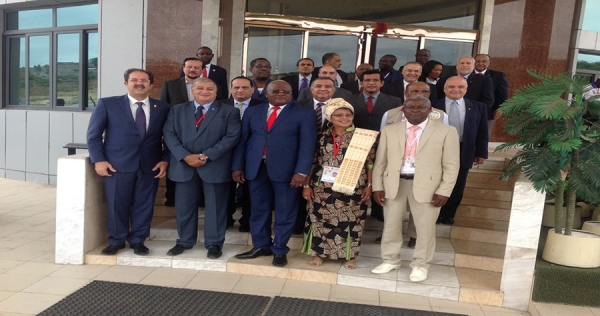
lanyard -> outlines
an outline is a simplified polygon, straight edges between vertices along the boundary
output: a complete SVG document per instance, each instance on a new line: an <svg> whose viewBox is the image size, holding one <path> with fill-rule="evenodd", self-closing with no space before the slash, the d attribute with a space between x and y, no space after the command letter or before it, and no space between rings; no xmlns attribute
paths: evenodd
<svg viewBox="0 0 600 316"><path fill-rule="evenodd" d="M208 111L207 109L206 113L203 114L199 119L195 121L195 125L197 129L198 127L201 123L205 117L208 113Z"/></svg>
<svg viewBox="0 0 600 316"><path fill-rule="evenodd" d="M342 144L342 138L341 136L338 143L336 140L336 132L334 131L332 135L333 137L334 153L333 151L334 157L338 157L337 156Z"/></svg>

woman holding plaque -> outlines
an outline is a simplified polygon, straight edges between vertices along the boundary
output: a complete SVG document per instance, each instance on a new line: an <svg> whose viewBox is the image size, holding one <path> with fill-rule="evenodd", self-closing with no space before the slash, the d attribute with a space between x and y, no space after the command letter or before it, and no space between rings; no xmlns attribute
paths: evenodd
<svg viewBox="0 0 600 316"><path fill-rule="evenodd" d="M324 259L344 259L346 269L356 268L356 257L360 250L361 239L367 212L367 203L372 194L371 179L375 156L375 142L378 132L355 128L353 124L354 108L344 100L339 98L330 100L325 109L324 113L331 127L323 132L317 144L313 168L304 185L302 196L308 203L308 213L305 231L306 235L303 251L312 256L311 265L317 267L321 265Z"/></svg>

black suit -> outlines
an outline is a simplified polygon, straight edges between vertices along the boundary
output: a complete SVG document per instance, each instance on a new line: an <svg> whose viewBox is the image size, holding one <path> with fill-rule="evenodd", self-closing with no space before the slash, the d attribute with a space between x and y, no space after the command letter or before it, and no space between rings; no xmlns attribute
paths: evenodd
<svg viewBox="0 0 600 316"><path fill-rule="evenodd" d="M352 94L353 95L359 94L360 92L360 85L359 80L354 80L356 81L351 81L343 83L340 87L341 88L350 91Z"/></svg>
<svg viewBox="0 0 600 316"><path fill-rule="evenodd" d="M286 76L280 79L289 83L292 89L292 97L293 101L298 99L300 82L299 75L298 73L294 73L293 75ZM316 77L311 75L310 79L307 83L307 87L309 87Z"/></svg>
<svg viewBox="0 0 600 316"><path fill-rule="evenodd" d="M503 103L508 99L508 86L505 73L498 71L487 69L484 75L491 78L494 92L494 103L492 108L488 112L488 120L494 120L494 113L499 107Z"/></svg>
<svg viewBox="0 0 600 316"><path fill-rule="evenodd" d="M250 195L247 184L240 185L242 192L242 216L239 220L240 226L249 228L249 221L251 213ZM235 201L236 195L237 184L235 181L231 181L230 192L227 208L228 218L228 226L232 226L234 222L233 215L236 211ZM219 101L223 104L226 104L236 106L237 102L232 96L228 99L223 100ZM252 98L251 97L248 107L252 107L264 103L264 102L258 99Z"/></svg>
<svg viewBox="0 0 600 316"><path fill-rule="evenodd" d="M491 78L486 76L470 74L467 79L468 88L464 98L471 100L476 101L483 103L487 105L487 112L491 111L494 104L494 90ZM446 81L448 77L439 79L436 85L437 89L437 96L440 100L445 98L444 87Z"/></svg>
<svg viewBox="0 0 600 316"><path fill-rule="evenodd" d="M488 139L487 108L486 104L465 98L465 118L463 128L463 136L460 145L460 167L457 181L451 195L446 203L441 209L440 214L440 218L454 218L457 208L461 203L466 182L469 170L473 165L475 157L488 158ZM446 109L446 98L437 101L434 105L435 108L442 110L448 113Z"/></svg>
<svg viewBox="0 0 600 316"><path fill-rule="evenodd" d="M214 64L210 64L210 69L208 74L208 78L214 81L218 85L217 100L225 99L229 97L229 93L228 88L229 85L227 77L227 71L223 68Z"/></svg>
<svg viewBox="0 0 600 316"><path fill-rule="evenodd" d="M338 68L337 72L340 76L342 80L343 81L339 83L340 85L343 83L348 81L348 74L345 72L339 69ZM317 78L319 75L319 71L321 67L316 67L313 72L313 77Z"/></svg>

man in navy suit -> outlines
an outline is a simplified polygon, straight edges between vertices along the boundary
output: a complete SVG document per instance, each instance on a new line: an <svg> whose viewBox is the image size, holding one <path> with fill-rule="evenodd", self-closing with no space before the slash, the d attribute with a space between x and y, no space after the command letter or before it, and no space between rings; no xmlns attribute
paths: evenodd
<svg viewBox="0 0 600 316"><path fill-rule="evenodd" d="M194 101L177 105L172 108L163 129L165 143L171 152L171 162L169 168L169 178L177 183L175 210L179 237L175 246L168 251L168 255L179 255L196 244L198 232L199 183L202 183L205 200L204 239L208 258L215 259L221 257L227 225L227 203L231 178L230 171L232 152L240 137L240 115L238 109L216 101L217 88L215 83L207 78L198 78L193 83L192 90Z"/></svg>
<svg viewBox="0 0 600 316"><path fill-rule="evenodd" d="M124 74L125 84L129 94L100 99L90 118L87 134L87 143L91 161L95 166L96 173L104 178L105 188L108 207L108 218L107 225L109 236L109 246L102 250L103 255L114 255L128 242L136 255L146 255L150 252L143 242L149 235L159 178L164 177L167 171L169 154L168 150L163 150L163 135L162 130L170 108L169 104L147 97L155 79L152 73L141 69L128 69Z"/></svg>
<svg viewBox="0 0 600 316"><path fill-rule="evenodd" d="M460 167L457 180L451 195L446 204L442 208L437 222L444 224L454 224L453 219L457 209L461 202L469 170L474 165L482 164L488 156L488 141L487 106L483 103L465 98L468 87L467 81L463 77L455 76L447 79L444 86L445 98L437 101L434 107L448 113L449 124L455 127L459 133L460 145Z"/></svg>
<svg viewBox="0 0 600 316"><path fill-rule="evenodd" d="M292 100L297 100L299 95L299 91L305 88L309 87L316 77L312 75L314 68L314 61L309 58L301 58L297 63L297 67L298 73L293 73L292 75L286 76L280 79L289 83L292 89Z"/></svg>
<svg viewBox="0 0 600 316"><path fill-rule="evenodd" d="M237 183L248 182L251 198L252 211L250 219L250 227L253 247L250 251L235 255L239 259L248 259L274 254L272 265L284 267L287 263L286 255L289 251L287 244L292 234L298 208L299 190L311 169L316 143L316 128L315 111L291 102L291 86L283 80L272 81L266 89L269 103L247 108L242 121L242 137L235 150L232 168L232 176ZM272 208L273 203L275 207L274 238L271 238Z"/></svg>
<svg viewBox="0 0 600 316"><path fill-rule="evenodd" d="M491 136L494 120L499 118L502 113L497 111L500 105L508 99L508 86L505 73L495 70L489 69L490 61L489 55L485 54L480 54L475 57L475 74L487 76L491 78L494 91L494 104L490 111L488 111L488 131Z"/></svg>
<svg viewBox="0 0 600 316"><path fill-rule="evenodd" d="M231 81L231 96L229 99L221 101L223 103L237 107L240 113L242 119L246 108L255 106L264 103L258 99L252 98L253 87L252 82L249 78L242 76L238 76ZM236 211L236 205L235 201L236 197L236 188L241 191L242 216L239 220L240 225L238 230L241 232L250 232L250 226L249 221L251 212L250 195L247 184L241 184L239 189L237 187L237 182L231 180L230 195L228 203L228 227L233 226L234 222L233 216Z"/></svg>
<svg viewBox="0 0 600 316"><path fill-rule="evenodd" d="M272 67L269 61L265 58L256 58L250 62L250 66L249 70L252 74L252 80L254 91L252 97L266 103L268 102L266 95L266 88L272 81L270 77L271 75L271 69Z"/></svg>
<svg viewBox="0 0 600 316"><path fill-rule="evenodd" d="M168 103L173 106L179 104L191 101L193 98L191 91L192 84L195 79L200 78L204 68L203 63L200 59L193 57L189 57L183 60L182 70L185 76L176 79L165 81L163 84L160 95L160 100ZM175 190L176 186L175 182L167 178L166 183L166 188L165 197L166 199L165 206L174 206L175 194Z"/></svg>
<svg viewBox="0 0 600 316"><path fill-rule="evenodd" d="M212 49L206 46L198 48L196 56L204 63L204 70L201 75L204 78L208 78L212 80L218 87L217 96L217 100L225 99L229 97L227 74L226 69L211 63L214 56Z"/></svg>

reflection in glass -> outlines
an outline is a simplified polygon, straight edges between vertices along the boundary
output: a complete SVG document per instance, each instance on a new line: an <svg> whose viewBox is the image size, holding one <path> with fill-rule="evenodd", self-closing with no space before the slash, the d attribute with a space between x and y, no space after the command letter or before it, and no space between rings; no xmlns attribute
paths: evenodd
<svg viewBox="0 0 600 316"><path fill-rule="evenodd" d="M389 38L377 38L376 52L374 62L374 68L379 68L378 63L381 57L388 54L393 55L397 57L397 61L394 67L397 70L402 66L408 62L415 60L415 55L418 49L418 41L416 40L401 39Z"/></svg>
<svg viewBox="0 0 600 316"><path fill-rule="evenodd" d="M600 56L595 55L583 54L578 54L577 63L577 69L580 70L589 70L600 71Z"/></svg>
<svg viewBox="0 0 600 316"><path fill-rule="evenodd" d="M593 1L587 0L589 1L585 1L585 5L583 21L582 30L600 32L600 20L598 19L598 15L600 12L600 1Z"/></svg>
<svg viewBox="0 0 600 316"><path fill-rule="evenodd" d="M80 25L93 24L98 24L98 4L91 4L89 5L76 6L68 7L63 7L57 8L57 27L66 26Z"/></svg>
<svg viewBox="0 0 600 316"><path fill-rule="evenodd" d="M271 72L271 78L276 79L296 71L296 63L301 57L302 32L298 31L258 28L249 28L248 36L247 67L250 68L250 61L256 58L263 57L270 61L272 67ZM246 75L253 76L249 71Z"/></svg>
<svg viewBox="0 0 600 316"><path fill-rule="evenodd" d="M36 106L46 106L50 105L50 90L49 86L50 82L50 73L49 69L50 65L50 39L49 35L45 35L41 36L33 36L29 37L29 65L28 72L29 78L28 82L29 86L29 105Z"/></svg>
<svg viewBox="0 0 600 316"><path fill-rule="evenodd" d="M79 50L80 42L79 33L73 34L58 34L57 39L57 53L56 76L56 106L76 107L80 105L80 91L79 87L80 77L80 63Z"/></svg>
<svg viewBox="0 0 600 316"><path fill-rule="evenodd" d="M406 1L390 0L367 1L349 0L328 1L318 0L305 0L301 1L287 0L248 0L248 12L259 13L280 14L288 16L300 16L339 19L357 21L373 21L402 24L422 25L468 29L477 29L477 18L481 1L475 0L463 0L459 1L439 0Z"/></svg>
<svg viewBox="0 0 600 316"><path fill-rule="evenodd" d="M18 38L9 38L9 44L8 74L9 78L8 81L9 99L8 103L11 105L26 105L25 92L25 50L25 37L20 37Z"/></svg>
<svg viewBox="0 0 600 316"><path fill-rule="evenodd" d="M52 15L52 9L40 9L38 10L31 10L15 11L7 13L7 30L21 30L39 28L45 28L53 26Z"/></svg>
<svg viewBox="0 0 600 316"><path fill-rule="evenodd" d="M441 76L444 77L456 74L456 66L458 58L462 56L472 56L473 48L473 43L467 42L459 42L436 40L426 39L425 43L425 47L431 51L431 60L436 60L444 64L444 70Z"/></svg>
<svg viewBox="0 0 600 316"><path fill-rule="evenodd" d="M308 44L308 57L314 60L316 68L322 66L322 59L323 55L330 52L334 52L340 55L342 64L340 69L348 73L355 73L357 55L358 37L349 35L322 34L314 33L310 33Z"/></svg>
<svg viewBox="0 0 600 316"><path fill-rule="evenodd" d="M87 56L88 60L87 65L87 98L88 108L94 108L97 101L98 93L98 32L92 33L87 33L87 43L88 47L87 52Z"/></svg>

